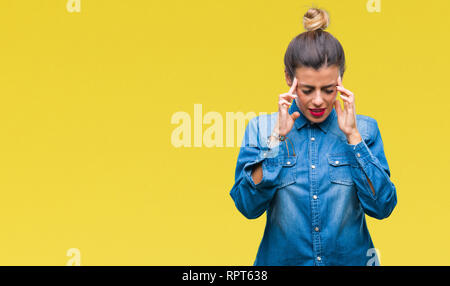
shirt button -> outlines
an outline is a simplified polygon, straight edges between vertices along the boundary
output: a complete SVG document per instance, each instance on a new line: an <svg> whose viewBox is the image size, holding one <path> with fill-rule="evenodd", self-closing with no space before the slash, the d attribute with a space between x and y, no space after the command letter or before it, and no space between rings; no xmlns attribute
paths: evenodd
<svg viewBox="0 0 450 286"><path fill-rule="evenodd" d="M313 137L311 137L311 141L314 141L316 139Z"/></svg>
<svg viewBox="0 0 450 286"><path fill-rule="evenodd" d="M315 165L311 165L311 168L314 169L315 167Z"/></svg>
<svg viewBox="0 0 450 286"><path fill-rule="evenodd" d="M317 259L317 261L321 261L321 257L319 256L315 259Z"/></svg>
<svg viewBox="0 0 450 286"><path fill-rule="evenodd" d="M335 164L339 164L339 161L335 161Z"/></svg>
<svg viewBox="0 0 450 286"><path fill-rule="evenodd" d="M360 157L360 153L357 153L357 157Z"/></svg>
<svg viewBox="0 0 450 286"><path fill-rule="evenodd" d="M266 157L267 155L267 153L263 153L263 156Z"/></svg>
<svg viewBox="0 0 450 286"><path fill-rule="evenodd" d="M317 195L313 195L313 199L316 200L318 198Z"/></svg>
<svg viewBox="0 0 450 286"><path fill-rule="evenodd" d="M316 226L314 230L317 232L319 231L319 228L317 227Z"/></svg>
<svg viewBox="0 0 450 286"><path fill-rule="evenodd" d="M290 165L292 163L289 161L288 160L287 165Z"/></svg>

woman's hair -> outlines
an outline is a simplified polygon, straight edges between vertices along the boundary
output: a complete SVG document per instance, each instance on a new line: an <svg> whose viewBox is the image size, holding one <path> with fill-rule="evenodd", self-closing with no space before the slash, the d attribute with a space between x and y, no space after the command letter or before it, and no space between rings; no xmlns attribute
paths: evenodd
<svg viewBox="0 0 450 286"><path fill-rule="evenodd" d="M336 65L339 69L342 78L345 70L345 58L344 51L338 40L329 33L325 31L329 24L329 17L327 12L321 9L315 8L310 8L305 14L303 18L303 24L306 31L296 36L289 44L284 57L285 69L291 80L294 77L296 68L303 67L310 67L319 70L323 65L329 66Z"/></svg>

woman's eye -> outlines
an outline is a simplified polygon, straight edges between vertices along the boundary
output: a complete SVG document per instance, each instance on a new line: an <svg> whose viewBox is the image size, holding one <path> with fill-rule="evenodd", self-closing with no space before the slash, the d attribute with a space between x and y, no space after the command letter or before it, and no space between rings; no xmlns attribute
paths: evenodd
<svg viewBox="0 0 450 286"><path fill-rule="evenodd" d="M305 94L310 94L313 90L303 90L301 91ZM333 90L326 90L325 92L328 94L331 94L335 91Z"/></svg>

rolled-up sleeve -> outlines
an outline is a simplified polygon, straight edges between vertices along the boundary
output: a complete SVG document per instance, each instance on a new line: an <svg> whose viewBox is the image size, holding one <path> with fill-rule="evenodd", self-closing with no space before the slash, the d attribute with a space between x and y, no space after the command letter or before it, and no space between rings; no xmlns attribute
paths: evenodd
<svg viewBox="0 0 450 286"><path fill-rule="evenodd" d="M279 184L279 177L282 167L281 161L284 151L281 144L270 149L264 140L259 140L260 135L257 122L258 118L254 117L249 123L246 128L237 161L235 173L235 181L230 193L231 196L234 201L237 208L246 218L253 219L259 217L265 212L273 197ZM261 182L255 184L252 177L252 170L261 162L263 176Z"/></svg>
<svg viewBox="0 0 450 286"><path fill-rule="evenodd" d="M383 143L377 122L374 119L370 124L369 128L370 138L367 142L363 139L360 143L353 145L348 144L357 162L358 168L352 168L353 179L356 185L358 197L363 208L366 214L377 219L382 219L387 217L391 214L397 203L396 187L391 180L389 167L385 155ZM370 186L368 179L372 182L373 192Z"/></svg>

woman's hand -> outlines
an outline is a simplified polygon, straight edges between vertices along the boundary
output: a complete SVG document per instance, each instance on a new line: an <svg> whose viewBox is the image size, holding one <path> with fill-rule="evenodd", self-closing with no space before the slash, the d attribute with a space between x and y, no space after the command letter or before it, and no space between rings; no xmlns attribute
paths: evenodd
<svg viewBox="0 0 450 286"><path fill-rule="evenodd" d="M336 99L335 103L335 107L338 117L338 123L341 130L346 136L349 144L355 145L362 141L362 139L356 125L356 115L354 99L354 94L350 91L344 88L342 84L341 78L339 75L337 89L341 93L340 96L344 102L344 109L343 111L340 102Z"/></svg>
<svg viewBox="0 0 450 286"><path fill-rule="evenodd" d="M297 86L297 79L295 77L288 93L281 94L279 95L278 110L278 118L275 126L273 131L280 135L285 136L289 133L293 126L295 120L300 116L300 112L294 112L293 114L289 114L288 110L294 98L297 98L297 94L295 93ZM260 161L253 169L252 172L252 178L255 184L259 184L262 180L263 177L262 164Z"/></svg>
<svg viewBox="0 0 450 286"><path fill-rule="evenodd" d="M278 110L278 119L275 127L273 131L277 132L280 135L285 136L289 133L293 126L295 120L300 116L300 112L296 112L289 114L288 110L291 104L293 99L297 98L296 90L298 82L294 75L294 80L288 93L281 94L279 95Z"/></svg>

